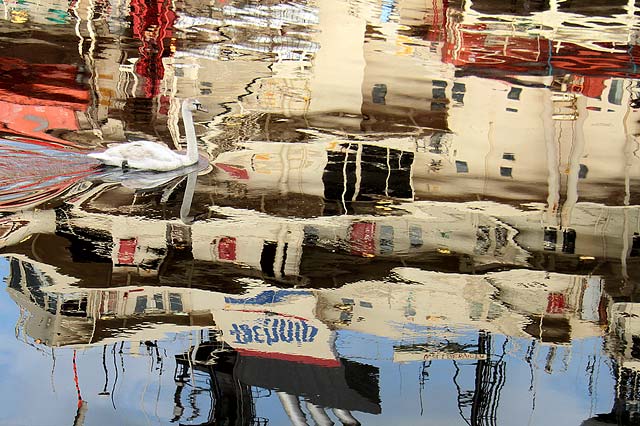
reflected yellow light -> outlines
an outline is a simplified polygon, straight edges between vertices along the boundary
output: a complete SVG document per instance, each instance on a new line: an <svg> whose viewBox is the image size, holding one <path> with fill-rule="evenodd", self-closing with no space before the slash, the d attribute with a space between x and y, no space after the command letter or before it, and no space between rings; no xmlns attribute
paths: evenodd
<svg viewBox="0 0 640 426"><path fill-rule="evenodd" d="M438 253L443 254L450 254L451 252L451 250L447 248L438 248L437 251Z"/></svg>
<svg viewBox="0 0 640 426"><path fill-rule="evenodd" d="M13 23L22 24L28 22L29 18L29 15L27 11L23 10L12 10L11 13L11 17L10 21Z"/></svg>
<svg viewBox="0 0 640 426"><path fill-rule="evenodd" d="M586 260L595 260L595 257L591 256L580 256L579 259L583 261Z"/></svg>

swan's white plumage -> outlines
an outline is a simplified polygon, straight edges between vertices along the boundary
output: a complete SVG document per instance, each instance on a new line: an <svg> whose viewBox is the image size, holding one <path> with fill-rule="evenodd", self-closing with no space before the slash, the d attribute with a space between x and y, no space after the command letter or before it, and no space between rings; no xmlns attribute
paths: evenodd
<svg viewBox="0 0 640 426"><path fill-rule="evenodd" d="M99 160L106 165L120 167L125 163L129 168L164 171L172 170L193 164L195 163L186 156L178 153L161 144L149 141L136 141L115 146L108 149L103 152L87 154L89 156Z"/></svg>
<svg viewBox="0 0 640 426"><path fill-rule="evenodd" d="M182 111L187 143L187 155L173 151L165 145L149 141L136 141L114 146L102 152L88 154L88 156L96 159L109 166L121 167L125 166L129 168L156 171L169 171L192 165L198 162L197 142L192 117L192 110L196 109L197 102L192 100L183 100Z"/></svg>

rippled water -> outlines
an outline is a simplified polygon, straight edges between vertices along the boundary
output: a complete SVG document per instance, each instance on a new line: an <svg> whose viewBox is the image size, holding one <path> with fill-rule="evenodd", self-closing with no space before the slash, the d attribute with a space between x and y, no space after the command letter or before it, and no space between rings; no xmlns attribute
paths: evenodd
<svg viewBox="0 0 640 426"><path fill-rule="evenodd" d="M571 425L640 424L640 304L636 303L640 276L640 144L640 51L638 45L640 5L632 1L367 0L166 2L157 0L42 2L0 1L0 271L5 283L0 296L0 425L418 425ZM195 98L202 106L193 115L200 160L190 167L160 173L105 165L86 155L131 141L150 140L184 152L190 125L183 122L181 104Z"/></svg>

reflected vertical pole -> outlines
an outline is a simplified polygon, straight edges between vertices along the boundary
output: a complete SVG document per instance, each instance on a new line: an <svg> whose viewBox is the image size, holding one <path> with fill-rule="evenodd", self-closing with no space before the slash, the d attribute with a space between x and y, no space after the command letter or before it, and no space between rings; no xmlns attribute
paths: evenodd
<svg viewBox="0 0 640 426"><path fill-rule="evenodd" d="M281 402L284 409L291 421L294 426L309 426L306 420L306 417L300 407L298 397L288 394L284 392L276 392Z"/></svg>
<svg viewBox="0 0 640 426"><path fill-rule="evenodd" d="M361 424L351 413L351 412L347 410L334 408L332 411L334 412L334 413L345 426L360 426Z"/></svg>
<svg viewBox="0 0 640 426"><path fill-rule="evenodd" d="M334 423L325 411L323 407L318 406L310 402L306 402L306 406L310 413L317 426L332 426Z"/></svg>
<svg viewBox="0 0 640 426"><path fill-rule="evenodd" d="M582 95L576 99L576 103L581 104L576 106L576 110L579 111L577 119L574 124L572 145L569 157L566 199L562 208L561 221L561 226L566 227L570 226L572 221L572 211L578 200L579 196L578 191L578 187L580 164L580 160L583 156L585 145L584 126L587 117L586 100Z"/></svg>
<svg viewBox="0 0 640 426"><path fill-rule="evenodd" d="M548 176L547 181L548 185L547 208L545 222L546 225L556 225L556 214L559 202L559 182L560 180L558 167L559 155L557 145L555 142L555 124L553 120L553 114L552 93L546 93L547 99L544 103L544 108L542 116L546 147Z"/></svg>

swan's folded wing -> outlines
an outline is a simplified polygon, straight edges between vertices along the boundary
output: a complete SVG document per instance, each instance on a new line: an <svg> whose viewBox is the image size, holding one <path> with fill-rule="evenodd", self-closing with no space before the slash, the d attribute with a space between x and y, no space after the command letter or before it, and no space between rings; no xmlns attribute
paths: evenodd
<svg viewBox="0 0 640 426"><path fill-rule="evenodd" d="M129 168L163 171L175 169L184 166L183 156L171 150L166 146L158 143L147 141L136 141L115 146L108 149L103 152L90 154L88 155L99 160L107 165L120 167L125 160Z"/></svg>

